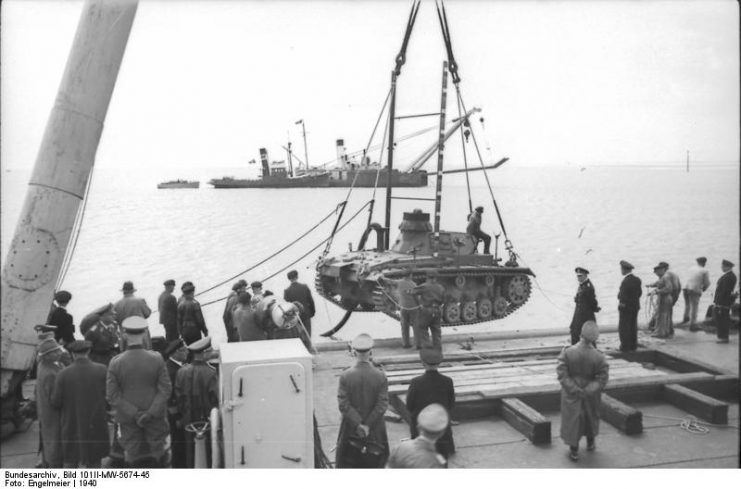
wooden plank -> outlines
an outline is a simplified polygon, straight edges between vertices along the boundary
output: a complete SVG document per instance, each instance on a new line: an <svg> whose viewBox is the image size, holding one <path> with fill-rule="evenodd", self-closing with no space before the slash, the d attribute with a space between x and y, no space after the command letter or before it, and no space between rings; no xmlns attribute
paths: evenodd
<svg viewBox="0 0 741 489"><path fill-rule="evenodd" d="M487 350L477 350L470 352L466 351L459 353L453 353L449 352L445 354L445 362L472 360L480 360L481 357L488 358L497 358L539 356L549 356L556 357L562 350L564 346L551 346L549 347L525 348L497 349ZM387 357L374 357L374 361L384 365L389 365L419 362L419 355L415 354L400 355Z"/></svg>
<svg viewBox="0 0 741 489"><path fill-rule="evenodd" d="M689 382L682 385L719 400L724 400L734 402L738 402L739 396L739 380L738 376L729 374L724 374L720 375L715 375L715 382Z"/></svg>
<svg viewBox="0 0 741 489"><path fill-rule="evenodd" d="M732 373L730 372L721 372L716 367L678 352L667 352L657 349L656 354L655 364L680 373L703 371L715 374Z"/></svg>
<svg viewBox="0 0 741 489"><path fill-rule="evenodd" d="M542 444L551 442L551 422L540 413L517 398L503 398L500 405L501 415L509 424L524 435L534 444Z"/></svg>
<svg viewBox="0 0 741 489"><path fill-rule="evenodd" d="M629 435L639 434L643 431L642 418L642 412L606 394L602 394L601 398L600 413L600 417L621 431Z"/></svg>
<svg viewBox="0 0 741 489"><path fill-rule="evenodd" d="M681 385L673 384L668 384L664 386L663 395L664 400L691 414L695 415L705 420L715 424L728 424L728 404Z"/></svg>

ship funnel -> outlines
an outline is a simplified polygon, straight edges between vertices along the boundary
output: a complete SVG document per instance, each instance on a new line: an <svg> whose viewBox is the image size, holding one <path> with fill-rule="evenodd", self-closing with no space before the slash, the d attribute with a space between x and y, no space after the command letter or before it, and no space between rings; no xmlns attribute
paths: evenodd
<svg viewBox="0 0 741 489"><path fill-rule="evenodd" d="M416 254L429 254L431 251L428 237L428 233L432 231L432 226L430 220L430 214L424 212L420 209L414 209L414 212L405 212L399 228L401 232L391 250L402 253L411 253L414 248Z"/></svg>
<svg viewBox="0 0 741 489"><path fill-rule="evenodd" d="M260 157L262 166L262 170L263 172L261 176L266 177L270 175L270 171L268 159L268 154L266 149L264 148L260 148L259 153L260 151Z"/></svg>
<svg viewBox="0 0 741 489"><path fill-rule="evenodd" d="M347 167L348 163L346 152L346 148L345 148L343 139L336 139L336 149L337 159L339 163L342 167Z"/></svg>

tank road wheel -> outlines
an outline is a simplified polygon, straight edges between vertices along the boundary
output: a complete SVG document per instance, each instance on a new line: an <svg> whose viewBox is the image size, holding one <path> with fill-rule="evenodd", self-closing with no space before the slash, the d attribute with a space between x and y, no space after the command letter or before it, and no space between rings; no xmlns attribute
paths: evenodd
<svg viewBox="0 0 741 489"><path fill-rule="evenodd" d="M478 312L476 302L472 301L467 302L463 303L461 314L464 322L471 322L476 321Z"/></svg>
<svg viewBox="0 0 741 489"><path fill-rule="evenodd" d="M530 294L530 285L529 281L525 275L517 275L510 279L507 285L507 296L510 302L514 305L519 305L524 303L528 298Z"/></svg>
<svg viewBox="0 0 741 489"><path fill-rule="evenodd" d="M463 289L465 287L466 283L466 278L464 275L460 274L455 277L455 284L459 289Z"/></svg>
<svg viewBox="0 0 741 489"><path fill-rule="evenodd" d="M483 298L478 301L477 311L479 319L485 320L491 318L493 311L493 305L491 300L487 298Z"/></svg>
<svg viewBox="0 0 741 489"><path fill-rule="evenodd" d="M493 302L493 313L494 317L499 318L503 317L506 314L508 306L507 300L500 296L495 298Z"/></svg>
<svg viewBox="0 0 741 489"><path fill-rule="evenodd" d="M487 275L485 278L485 282L486 286L490 287L494 285L495 283L495 276L493 275Z"/></svg>
<svg viewBox="0 0 741 489"><path fill-rule="evenodd" d="M460 305L456 302L455 302L444 305L443 318L446 323L454 323L460 321L461 312Z"/></svg>

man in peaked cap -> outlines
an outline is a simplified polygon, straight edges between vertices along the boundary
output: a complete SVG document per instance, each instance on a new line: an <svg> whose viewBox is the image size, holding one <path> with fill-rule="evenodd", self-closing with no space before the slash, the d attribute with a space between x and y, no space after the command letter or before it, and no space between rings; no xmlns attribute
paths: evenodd
<svg viewBox="0 0 741 489"><path fill-rule="evenodd" d="M55 335L55 339L63 345L65 345L75 340L74 336L75 328L72 315L67 312L66 308L73 295L67 291L64 290L56 292L54 298L55 304L47 319L47 324L58 326Z"/></svg>
<svg viewBox="0 0 741 489"><path fill-rule="evenodd" d="M211 337L205 337L189 345L188 349L193 353L193 359L191 363L184 366L177 371L174 389L176 402L180 416L179 427L184 429L194 422L208 421L212 409L218 407L219 392L218 381L218 375L215 369L206 362L205 353L211 346ZM186 430L186 467L190 468L194 467L194 433ZM210 447L210 442L206 442L206 446Z"/></svg>
<svg viewBox="0 0 741 489"><path fill-rule="evenodd" d="M299 316L309 336L311 336L311 320L315 313L315 305L311 291L308 285L298 282L298 271L292 270L286 275L291 284L284 290L284 300L288 302L299 302L302 306L301 311Z"/></svg>
<svg viewBox="0 0 741 489"><path fill-rule="evenodd" d="M351 345L356 361L355 365L345 370L340 377L338 391L338 403L342 419L338 436L336 455L336 468L381 468L385 465L389 451L388 439L383 415L388 407L388 391L386 375L370 363L373 340L368 334L361 334L353 339ZM380 448L380 455L374 460L370 461L363 458L356 445L369 442Z"/></svg>
<svg viewBox="0 0 741 489"><path fill-rule="evenodd" d="M187 345L199 340L204 336L208 336L208 331L199 302L194 297L195 287L193 283L188 281L184 283L181 287L183 295L178 305L178 329L180 337L184 340Z"/></svg>
<svg viewBox="0 0 741 489"><path fill-rule="evenodd" d="M54 341L46 340L39 344L37 374L35 388L35 395L41 443L42 463L45 468L63 468L61 437L61 417L59 412L52 403L52 395L57 376L65 366L59 361L63 350L59 344Z"/></svg>
<svg viewBox="0 0 741 489"><path fill-rule="evenodd" d="M107 366L112 358L118 354L121 350L122 340L119 326L115 320L115 312L111 303L94 311L97 316L97 321L86 330L85 339L91 343L92 347L89 357L92 361Z"/></svg>
<svg viewBox="0 0 741 489"><path fill-rule="evenodd" d="M239 335L236 327L233 321L233 313L238 305L238 297L240 293L246 291L247 285L245 280L241 279L234 284L233 283L232 289L227 298L222 318L225 326L228 342L239 342Z"/></svg>
<svg viewBox="0 0 741 489"><path fill-rule="evenodd" d="M418 436L412 440L406 440L396 447L389 459L387 468L447 468L446 458L435 450L436 442L447 430L449 423L448 411L442 405L434 403L425 407L419 414L417 420Z"/></svg>
<svg viewBox="0 0 741 489"><path fill-rule="evenodd" d="M466 232L470 235L479 240L484 240L484 254L490 254L491 236L481 230L482 216L484 209L481 205L475 208L474 212L470 214Z"/></svg>
<svg viewBox="0 0 741 489"><path fill-rule="evenodd" d="M702 293L709 288L710 282L708 270L705 267L707 261L706 257L698 257L696 260L696 265L691 266L688 272L688 278L683 289L683 294L685 306L683 317L683 323L689 323L689 331L697 331L701 329L696 325L699 303Z"/></svg>
<svg viewBox="0 0 741 489"><path fill-rule="evenodd" d="M62 431L62 445L64 466L72 468L83 467L100 467L102 458L109 454L109 441L106 408L106 380L107 370L105 366L91 361L88 356L93 345L88 341L77 340L67 346L75 361L57 375L52 401L53 405L61 411Z"/></svg>
<svg viewBox="0 0 741 489"><path fill-rule="evenodd" d="M734 290L737 282L737 278L733 271L734 264L728 260L723 259L721 266L723 273L717 282L714 298L714 317L716 325L717 343L729 343L730 315L730 310L738 295Z"/></svg>
<svg viewBox="0 0 741 489"><path fill-rule="evenodd" d="M622 260L620 263L621 272L624 278L621 283L618 295L618 300L619 320L618 329L620 341L620 350L625 352L634 351L637 347L637 318L640 307L640 298L642 294L642 286L640 278L636 277L633 273L634 266L629 262Z"/></svg>
<svg viewBox="0 0 741 489"><path fill-rule="evenodd" d="M455 393L452 378L439 373L438 368L443 358L441 350L430 348L422 348L420 352L420 358L425 369L425 373L411 380L407 393L406 406L411 418L409 426L412 439L418 435L418 417L423 409L432 404L439 404L451 413L455 403ZM435 445L439 453L446 459L455 452L455 446L452 434L452 430L449 425L436 439Z"/></svg>
<svg viewBox="0 0 741 489"><path fill-rule="evenodd" d="M561 386L561 438L569 447L568 457L573 461L578 461L579 440L584 435L587 439L587 451L596 449L595 440L599 430L601 394L609 379L609 367L604 355L593 346L599 335L597 324L593 321L586 321L581 330L581 339L578 344L565 348L558 357L557 376Z"/></svg>
<svg viewBox="0 0 741 489"><path fill-rule="evenodd" d="M163 283L165 289L158 298L159 323L162 324L165 330L165 337L167 342L171 342L177 340L179 336L177 326L177 301L173 293L175 286L175 280L169 279Z"/></svg>
<svg viewBox="0 0 741 489"><path fill-rule="evenodd" d="M106 398L113 408L116 420L120 426L120 443L123 448L126 465L134 467L163 467L168 463L165 443L169 430L167 419L167 403L172 387L163 358L160 354L146 349L143 345L147 324L145 318L133 316L123 321L122 325L127 339L127 350L111 360L108 370L106 385Z"/></svg>
<svg viewBox="0 0 741 489"><path fill-rule="evenodd" d="M570 332L572 345L578 343L580 338L581 328L586 321L594 321L596 317L595 313L601 310L598 304L594 287L588 277L589 271L582 267L576 267L575 270L577 280L579 284L574 298L575 308L571 323L569 328Z"/></svg>

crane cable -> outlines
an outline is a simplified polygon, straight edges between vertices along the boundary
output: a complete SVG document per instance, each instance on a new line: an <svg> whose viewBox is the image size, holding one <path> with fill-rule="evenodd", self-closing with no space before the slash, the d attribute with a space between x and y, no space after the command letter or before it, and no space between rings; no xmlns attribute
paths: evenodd
<svg viewBox="0 0 741 489"><path fill-rule="evenodd" d="M84 195L83 193L82 205L78 210L73 226L71 245L67 249L64 255L55 287L54 292L61 290L72 260L82 228L82 222L86 211L91 184L93 178L94 164L87 179Z"/></svg>

